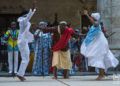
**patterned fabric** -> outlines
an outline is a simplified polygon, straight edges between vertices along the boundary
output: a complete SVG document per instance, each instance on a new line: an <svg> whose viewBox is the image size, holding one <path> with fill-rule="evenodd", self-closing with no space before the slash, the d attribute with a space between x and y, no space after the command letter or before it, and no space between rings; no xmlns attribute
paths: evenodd
<svg viewBox="0 0 120 86"><path fill-rule="evenodd" d="M18 47L17 40L14 41L13 38L17 39L18 37L19 30L9 30L5 33L4 38L7 39L8 51L13 51L14 48L14 51L18 51Z"/></svg>
<svg viewBox="0 0 120 86"><path fill-rule="evenodd" d="M51 37L50 33L42 34L44 33L40 32L41 34L42 35L38 37L35 41L35 56L34 60L33 69L32 71L34 75L43 75L41 74L48 75L49 73L49 69L50 65L49 64L50 60L49 62L50 55L51 43L52 39L51 41Z"/></svg>

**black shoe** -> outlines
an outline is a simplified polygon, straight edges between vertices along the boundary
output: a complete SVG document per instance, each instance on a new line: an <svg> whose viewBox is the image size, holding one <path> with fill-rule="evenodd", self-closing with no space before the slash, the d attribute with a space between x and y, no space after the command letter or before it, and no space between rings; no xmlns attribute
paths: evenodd
<svg viewBox="0 0 120 86"><path fill-rule="evenodd" d="M21 81L25 81L27 79L21 76L17 75L18 79Z"/></svg>

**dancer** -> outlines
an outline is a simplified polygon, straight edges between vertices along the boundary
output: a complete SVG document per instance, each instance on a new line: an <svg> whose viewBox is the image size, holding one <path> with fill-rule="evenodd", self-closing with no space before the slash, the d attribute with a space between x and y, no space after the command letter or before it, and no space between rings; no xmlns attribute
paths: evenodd
<svg viewBox="0 0 120 86"><path fill-rule="evenodd" d="M100 80L104 78L105 74L105 72L108 68L112 67L116 67L117 66L119 62L118 61L114 56L110 50L109 47L108 42L101 29L100 22L99 24L100 18L100 14L98 13L92 13L91 16L91 18L88 14L87 9L86 11L85 9L84 14L88 16L88 17L92 23L93 24L90 29L89 32L88 32L86 37L82 44L81 48L81 52L87 59L88 57L88 65L94 67L99 68L99 74L96 80Z"/></svg>
<svg viewBox="0 0 120 86"><path fill-rule="evenodd" d="M21 62L19 70L17 74L17 77L22 81L26 80L24 76L25 72L29 62L29 58L30 52L29 48L28 43L32 42L34 38L32 32L31 34L29 30L31 25L30 20L34 13L35 13L36 9L35 8L35 3L37 2L34 2L34 8L29 10L29 12L27 12L27 11L22 13L21 15L22 16L18 18L18 19L20 30L18 37L18 45L20 52L22 61Z"/></svg>
<svg viewBox="0 0 120 86"><path fill-rule="evenodd" d="M41 30L45 33L48 32L54 33L53 34L53 44L52 48L53 52L52 67L54 68L54 75L53 79L57 79L57 69L63 69L63 78L69 78L68 73L68 69L69 71L72 67L71 59L70 55L70 51L69 46L68 44L71 37L71 36L76 35L74 30L71 28L67 27L67 22L63 21L61 21L59 25L57 26L59 27L51 27L44 29Z"/></svg>

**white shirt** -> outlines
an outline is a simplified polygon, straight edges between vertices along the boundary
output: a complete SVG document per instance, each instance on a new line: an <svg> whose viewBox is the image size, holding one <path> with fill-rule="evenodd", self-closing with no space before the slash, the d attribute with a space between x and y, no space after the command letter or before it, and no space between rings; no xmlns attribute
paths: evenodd
<svg viewBox="0 0 120 86"><path fill-rule="evenodd" d="M28 14L26 16L22 16L18 18L18 19L20 30L18 37L18 43L22 42L23 41L28 42L28 43L33 41L34 39L33 35L29 30L31 25L30 20L34 13L35 13L36 9L35 8L32 12L32 9L30 9Z"/></svg>

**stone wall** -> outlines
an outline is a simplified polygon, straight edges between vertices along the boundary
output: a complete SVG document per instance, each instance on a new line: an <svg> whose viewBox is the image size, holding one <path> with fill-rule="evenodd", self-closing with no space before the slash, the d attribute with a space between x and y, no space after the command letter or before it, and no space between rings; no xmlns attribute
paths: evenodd
<svg viewBox="0 0 120 86"><path fill-rule="evenodd" d="M72 22L74 26L76 26L80 24L81 23L80 20L81 20L80 18L81 14L80 11L83 11L84 8L86 8L91 11L97 10L96 9L96 0L37 0L38 4L37 2L37 11L33 18L32 17L32 22L37 22L37 23L41 20L46 20L53 21L54 19L54 13L58 13L58 17L59 21L62 20L64 20ZM19 14L21 12L23 8L28 9L32 6L32 4L33 0L1 0L0 5L0 13L3 14Z"/></svg>
<svg viewBox="0 0 120 86"><path fill-rule="evenodd" d="M109 38L110 46L112 49L120 49L120 0L97 0L97 4L98 10L101 14L102 16L102 21L103 21L105 25L108 30L109 33L115 32L116 33Z"/></svg>

